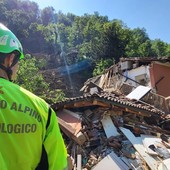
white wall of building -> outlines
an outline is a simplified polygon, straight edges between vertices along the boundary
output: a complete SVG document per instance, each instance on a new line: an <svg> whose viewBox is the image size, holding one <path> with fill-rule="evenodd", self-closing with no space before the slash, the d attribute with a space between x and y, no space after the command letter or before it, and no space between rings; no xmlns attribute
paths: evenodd
<svg viewBox="0 0 170 170"><path fill-rule="evenodd" d="M136 77L139 76L145 75L145 77L148 83L147 82L147 86L151 87L150 84L150 77L149 70L149 66L141 66L136 68L135 68L131 70L125 71L123 75L127 77L136 81ZM136 84L138 83L132 81L128 79L126 82L131 85L135 87L136 87L140 84Z"/></svg>

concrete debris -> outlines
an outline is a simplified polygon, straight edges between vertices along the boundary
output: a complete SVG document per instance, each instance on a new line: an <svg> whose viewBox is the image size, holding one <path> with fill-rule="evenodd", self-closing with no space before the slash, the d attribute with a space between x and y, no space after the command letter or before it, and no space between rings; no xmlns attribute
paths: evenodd
<svg viewBox="0 0 170 170"><path fill-rule="evenodd" d="M101 107L88 107L83 108L81 107L78 111L78 108L69 110L65 109L58 111L59 122L67 148L71 163L70 170L101 170L105 169L110 170L164 170L169 168L170 162L170 134L165 130L157 126L149 125L142 115L137 115L132 113L124 114L120 111L114 111L107 108Z"/></svg>

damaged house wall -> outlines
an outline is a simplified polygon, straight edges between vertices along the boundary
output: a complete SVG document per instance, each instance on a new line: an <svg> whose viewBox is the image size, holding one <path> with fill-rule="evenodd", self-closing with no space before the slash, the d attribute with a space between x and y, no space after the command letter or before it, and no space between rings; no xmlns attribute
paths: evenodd
<svg viewBox="0 0 170 170"><path fill-rule="evenodd" d="M136 68L135 68L124 72L123 74L129 78L131 78L126 81L129 85L136 87L140 84L141 85L150 86L150 81L149 83L150 77L149 70L149 66L141 66ZM131 81L130 79L134 80L136 81ZM137 82L139 83L136 83Z"/></svg>
<svg viewBox="0 0 170 170"><path fill-rule="evenodd" d="M126 95L127 95L138 86L141 85L152 87L152 91L143 99L144 101L145 102L155 106L160 109L163 109L166 113L170 112L170 97L168 97L170 93L169 88L170 78L169 74L170 70L169 58L159 58L161 59L153 58L122 58L119 63L116 64L107 69L99 78L99 75L97 79L101 81L93 81L97 86L101 87L104 91L111 92L115 92L122 93ZM159 93L157 93L157 90L159 90ZM164 92L166 96L163 94ZM94 78L90 79L93 80ZM156 88L154 87L159 86ZM164 78L164 83L163 81Z"/></svg>
<svg viewBox="0 0 170 170"><path fill-rule="evenodd" d="M170 64L168 63L163 63L153 62L151 65L150 69L151 79L151 84L152 88L155 88L157 93L158 94L163 96L166 97L170 96L170 92L169 87L170 89Z"/></svg>

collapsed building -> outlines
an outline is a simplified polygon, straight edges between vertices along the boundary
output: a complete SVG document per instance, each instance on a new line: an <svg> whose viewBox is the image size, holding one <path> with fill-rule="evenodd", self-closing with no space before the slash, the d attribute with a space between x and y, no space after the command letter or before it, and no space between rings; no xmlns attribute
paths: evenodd
<svg viewBox="0 0 170 170"><path fill-rule="evenodd" d="M170 120L169 116L170 110L170 93L169 89L170 83L168 73L170 73L170 63L168 58L154 59L156 58L122 58L119 63L112 66L101 75L87 80L82 88L79 90L83 92L83 95L72 98L69 98L64 101L59 102L52 105L53 109L57 112L58 121L62 131L70 158L73 166L69 169L80 170L91 170L89 169L98 170L106 169L109 170L128 170L132 169L143 170L159 170L170 169Z"/></svg>

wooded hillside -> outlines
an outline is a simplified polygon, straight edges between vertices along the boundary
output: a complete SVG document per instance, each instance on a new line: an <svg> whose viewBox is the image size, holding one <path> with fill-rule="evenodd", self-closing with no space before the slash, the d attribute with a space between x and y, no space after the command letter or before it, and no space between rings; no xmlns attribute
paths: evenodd
<svg viewBox="0 0 170 170"><path fill-rule="evenodd" d="M38 5L34 1L14 0L0 0L0 9L1 13L0 18L0 22L8 26L17 36L22 42L25 54L30 54L35 57L36 61L35 66L39 65L38 70L51 69L58 69L61 76L68 73L67 67L69 67L69 73L72 74L72 73L80 75L79 72L81 69L81 76L85 79L102 73L103 70L119 60L120 57L151 57L170 56L170 44L164 42L159 39L151 40L147 34L147 30L144 28L140 28L130 29L123 21L113 18L113 20L109 20L107 16L101 16L97 11L93 15L85 14L82 16L77 16L71 13L64 14L60 11L56 12L53 7L47 7L41 10L40 10ZM24 81L20 79L18 82L24 84ZM32 91L36 92L39 90L33 88ZM78 79L76 77L77 83L78 85ZM42 78L41 82L43 82Z"/></svg>

